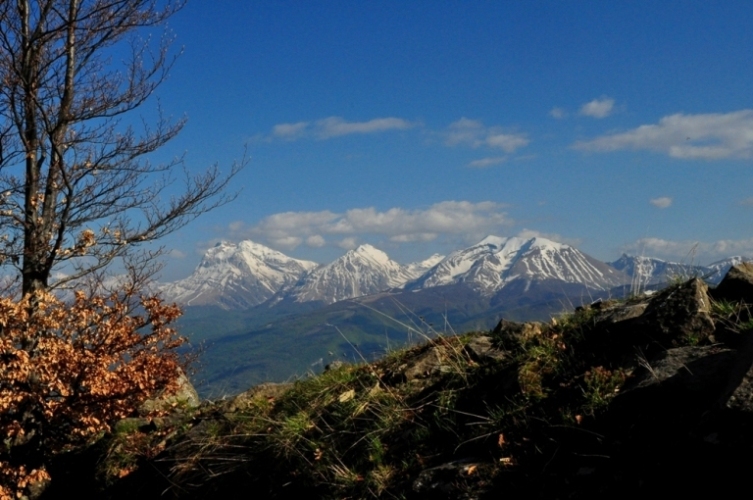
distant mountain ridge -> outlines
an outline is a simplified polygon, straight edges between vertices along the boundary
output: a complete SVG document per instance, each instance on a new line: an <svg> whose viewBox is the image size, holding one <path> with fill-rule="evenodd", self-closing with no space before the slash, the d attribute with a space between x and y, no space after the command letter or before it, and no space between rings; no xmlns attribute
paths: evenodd
<svg viewBox="0 0 753 500"><path fill-rule="evenodd" d="M420 266L403 266L392 260L382 251L368 244L364 244L350 251L330 264L320 267L306 274L283 295L296 302L318 301L328 304L342 300L377 293L387 289L400 287L408 281L417 277L415 273L421 270Z"/></svg>
<svg viewBox="0 0 753 500"><path fill-rule="evenodd" d="M512 283L518 283L511 290L526 292L532 284L550 282L571 286L578 285L588 290L605 290L628 285L639 290L680 277L699 276L713 284L718 282L731 266L746 259L739 256L727 258L707 266L686 265L648 257L623 255L614 262L604 263L571 246L540 237L528 238L488 236L474 245L452 252L448 256L434 255L424 261L403 265L392 260L385 252L367 244L357 247L329 264L323 265L289 257L278 251L248 240L236 244L223 242L208 250L193 274L185 279L158 286L165 299L187 306L209 305L229 309L246 309L265 304L273 306L279 303L294 304L318 302L324 305L390 290L421 292L432 288L464 285L483 297L493 296Z"/></svg>
<svg viewBox="0 0 753 500"><path fill-rule="evenodd" d="M740 257L732 257L707 266L688 266L645 257L623 256L610 265L591 257L570 246L542 238L505 238L492 236L443 257L435 255L424 261L403 266L372 245L362 245L325 266L292 258L253 242L223 243L209 250L191 277L162 286L164 298L186 306L179 327L194 342L207 346L202 355L205 364L197 386L202 391L225 391L271 380L285 380L294 374L317 369L333 359L370 359L384 353L391 345L407 344L422 336L455 331L486 331L502 318L514 321L547 321L564 310L596 301L646 291L665 283L696 276L715 284Z"/></svg>
<svg viewBox="0 0 753 500"><path fill-rule="evenodd" d="M753 257L732 256L705 266L672 262L650 257L623 255L615 261L608 263L608 265L627 274L631 279L631 285L639 289L649 286L696 277L700 278L712 285L718 284L731 267L745 261L752 261Z"/></svg>
<svg viewBox="0 0 753 500"><path fill-rule="evenodd" d="M158 288L167 299L186 306L215 305L225 309L242 309L252 307L266 302L282 288L298 281L303 275L320 266L316 263L292 258L280 252L247 240L237 244L222 242L209 249L192 275L182 280L162 285Z"/></svg>
<svg viewBox="0 0 753 500"><path fill-rule="evenodd" d="M530 281L560 280L569 283L577 283L593 289L607 289L624 283L626 277L618 271L570 246L558 243L541 237L525 239L515 237L507 238L489 236L478 243L462 250L455 251L415 281L407 284L406 289L415 290L460 283L464 283L483 295L490 295L498 291L512 281L520 279Z"/></svg>

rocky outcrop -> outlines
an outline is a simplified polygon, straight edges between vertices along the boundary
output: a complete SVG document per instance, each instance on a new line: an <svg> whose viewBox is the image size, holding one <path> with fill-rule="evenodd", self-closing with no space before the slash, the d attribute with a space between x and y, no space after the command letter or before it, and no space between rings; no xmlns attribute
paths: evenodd
<svg viewBox="0 0 753 500"><path fill-rule="evenodd" d="M231 400L216 401L186 414L179 431L142 429L138 432L163 432L161 453L107 491L111 498L158 498L166 489L179 498L239 498L253 490L256 497L457 499L462 498L598 498L647 496L669 489L677 496L732 496L747 487L750 462L747 457L753 444L753 322L748 311L753 305L753 265L735 265L715 290L696 278L628 301L601 300L548 323L518 323L502 320L494 330L432 340L369 365L332 365L321 376L294 383L260 385Z"/></svg>
<svg viewBox="0 0 753 500"><path fill-rule="evenodd" d="M753 302L753 262L745 262L731 267L724 279L712 292L712 294L715 300L727 300L732 301L743 300L748 303Z"/></svg>
<svg viewBox="0 0 753 500"><path fill-rule="evenodd" d="M200 404L200 400L197 392L183 371L180 369L176 382L176 388L173 392L159 394L155 398L145 401L139 409L140 414L145 415L157 412L169 412L175 409L190 409L197 408Z"/></svg>

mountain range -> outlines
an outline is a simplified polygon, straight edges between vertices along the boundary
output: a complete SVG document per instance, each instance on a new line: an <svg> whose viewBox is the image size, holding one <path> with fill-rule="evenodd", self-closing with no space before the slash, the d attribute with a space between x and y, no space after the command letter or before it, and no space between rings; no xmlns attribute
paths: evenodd
<svg viewBox="0 0 753 500"><path fill-rule="evenodd" d="M292 258L252 241L233 243L223 242L208 250L191 277L158 286L164 298L185 306L178 327L203 352L193 382L204 397L239 392L257 383L282 380L319 370L334 360L357 361L379 357L392 348L444 333L491 329L501 318L516 321L544 321L577 305L657 288L664 283L699 275L712 284L718 283L732 264L742 261L743 257L732 257L708 266L684 265L651 258L624 255L612 263L601 262L571 246L540 237L526 238L488 236L477 243L444 256L434 255L425 260L404 265L390 259L386 253L370 245L359 246L327 265Z"/></svg>
<svg viewBox="0 0 753 500"><path fill-rule="evenodd" d="M581 285L590 290L606 290L621 286L643 289L682 276L701 276L713 283L719 281L732 264L742 261L744 257L732 257L707 266L681 264L648 257L623 255L614 262L604 263L571 246L540 237L530 238L488 236L475 244L445 256L435 254L423 261L402 265L393 260L384 252L368 244L357 247L329 264L323 265L286 256L280 252L251 241L236 243L221 242L207 251L199 265L190 277L158 287L165 298L185 306L216 306L226 310L251 308L264 304L316 302L324 305L390 290L420 291L435 287L463 284L483 296L492 296L513 283L524 284L523 289L530 289L531 284L551 281Z"/></svg>

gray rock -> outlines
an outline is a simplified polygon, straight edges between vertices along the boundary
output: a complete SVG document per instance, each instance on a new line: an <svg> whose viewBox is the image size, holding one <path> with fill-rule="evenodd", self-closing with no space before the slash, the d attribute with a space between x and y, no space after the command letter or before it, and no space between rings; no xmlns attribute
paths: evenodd
<svg viewBox="0 0 753 500"><path fill-rule="evenodd" d="M715 300L726 300L734 302L742 301L746 303L753 303L753 262L745 262L737 265L732 266L721 282L711 293Z"/></svg>
<svg viewBox="0 0 753 500"><path fill-rule="evenodd" d="M620 323L640 317L645 311L648 306L648 301L644 301L636 304L632 303L621 305L607 309L597 315L595 322L600 323L606 327L617 325Z"/></svg>
<svg viewBox="0 0 753 500"><path fill-rule="evenodd" d="M253 405L255 399L261 398L276 399L290 389L294 385L291 383L264 383L256 386L238 395L231 399L223 405L224 412L231 413L247 409Z"/></svg>
<svg viewBox="0 0 753 500"><path fill-rule="evenodd" d="M722 345L700 346L691 346L669 349L648 360L642 359L632 378L622 387L622 391L613 402L612 411L618 412L628 410L637 420L654 421L662 420L677 425L684 421L693 421L706 413L724 408L744 408L753 405L751 385L753 378L753 343L749 342L742 350L733 350Z"/></svg>
<svg viewBox="0 0 753 500"><path fill-rule="evenodd" d="M479 362L488 360L495 361L502 361L507 357L504 351L498 349L493 345L491 336L481 335L471 338L465 346L466 352L475 360Z"/></svg>
<svg viewBox="0 0 753 500"><path fill-rule="evenodd" d="M177 381L177 390L173 393L164 393L160 394L155 398L145 401L139 409L139 415L146 415L155 411L169 411L173 409L190 409L199 407L201 402L197 392L181 369Z"/></svg>
<svg viewBox="0 0 753 500"><path fill-rule="evenodd" d="M708 286L699 279L695 278L677 286L670 287L653 296L645 310L636 320L636 326L642 329L644 333L664 347L668 348L688 343L698 343L708 338L715 330L715 325L710 312L710 299L708 295Z"/></svg>
<svg viewBox="0 0 753 500"><path fill-rule="evenodd" d="M521 344L526 339L541 334L542 329L542 325L537 322L521 323L513 322L501 319L490 335L496 340L503 349L512 350Z"/></svg>
<svg viewBox="0 0 753 500"><path fill-rule="evenodd" d="M444 372L449 371L438 346L433 346L410 361L403 371L406 380L410 381L429 378L433 376L439 375Z"/></svg>

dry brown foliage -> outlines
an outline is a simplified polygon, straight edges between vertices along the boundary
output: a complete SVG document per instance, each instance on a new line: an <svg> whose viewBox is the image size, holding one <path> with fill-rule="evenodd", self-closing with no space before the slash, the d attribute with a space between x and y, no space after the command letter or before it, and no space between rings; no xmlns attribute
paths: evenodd
<svg viewBox="0 0 753 500"><path fill-rule="evenodd" d="M132 311L134 304L130 297L114 294L108 297L92 296L77 291L73 303L65 303L45 291L18 301L0 297L0 434L4 440L0 453L0 500L26 494L37 482L50 480L43 464L49 456L87 443L108 430L115 421L132 414L147 399L164 389L173 389L182 363L175 349L185 341L169 326L181 313L177 305L166 305L157 297L141 297L139 313Z"/></svg>

